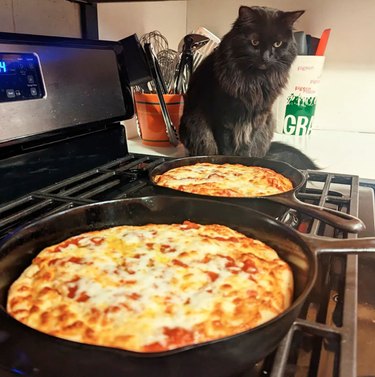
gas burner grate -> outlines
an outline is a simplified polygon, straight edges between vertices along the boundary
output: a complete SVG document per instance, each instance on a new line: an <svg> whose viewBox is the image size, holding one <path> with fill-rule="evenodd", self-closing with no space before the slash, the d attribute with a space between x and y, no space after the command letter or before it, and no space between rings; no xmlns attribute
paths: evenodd
<svg viewBox="0 0 375 377"><path fill-rule="evenodd" d="M287 335L281 343L272 358L271 367L266 367L261 370L259 376L282 377L357 377L356 351L357 331L357 307L358 263L357 256L324 256L319 258L319 273L316 286L307 300L298 318ZM309 171L309 178L307 184L298 195L299 200L313 204L335 209L358 217L359 185L359 179L355 176ZM316 236L340 238L353 238L357 236L340 230L292 210L285 214L281 220L294 227L301 232Z"/></svg>
<svg viewBox="0 0 375 377"><path fill-rule="evenodd" d="M148 181L148 170L164 161L164 157L129 155L85 172L66 179L0 206L0 241L10 232L19 226L23 226L39 218L53 214L76 206L93 203L98 201L119 199L134 196L151 194L152 191Z"/></svg>
<svg viewBox="0 0 375 377"><path fill-rule="evenodd" d="M357 256L324 256L319 259L319 275L317 285L308 298L300 316L274 354L240 377L356 377L357 301ZM162 157L131 154L124 157L31 193L18 199L0 206L0 241L19 227L42 217L74 207L99 201L154 194L153 188L148 179L148 171L156 165L166 160ZM356 216L358 215L359 188L358 177L338 174L310 171L307 183L297 195L300 200L313 204L329 207ZM342 231L290 209L280 220L304 233L326 237L345 238L352 238L356 236Z"/></svg>

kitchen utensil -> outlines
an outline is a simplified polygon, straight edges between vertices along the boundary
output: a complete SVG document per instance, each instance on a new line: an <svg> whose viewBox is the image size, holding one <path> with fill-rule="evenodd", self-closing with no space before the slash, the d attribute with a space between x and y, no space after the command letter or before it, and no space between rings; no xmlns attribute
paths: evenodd
<svg viewBox="0 0 375 377"><path fill-rule="evenodd" d="M187 46L191 47L193 53L198 50L204 47L206 44L210 42L210 39L205 35L190 33L192 34L187 34L180 42L178 46L178 51L183 52L184 48L184 46L189 45Z"/></svg>
<svg viewBox="0 0 375 377"><path fill-rule="evenodd" d="M193 70L193 53L197 50L205 45L210 40L205 36L197 34L187 34L183 39L182 48L182 52L179 64L176 71L175 88L175 93L186 93L187 89Z"/></svg>
<svg viewBox="0 0 375 377"><path fill-rule="evenodd" d="M152 45L154 49L156 54L157 54L161 51L169 48L169 44L167 39L160 31L156 30L143 34L140 39L140 43L142 44L143 48L145 44L148 43Z"/></svg>
<svg viewBox="0 0 375 377"><path fill-rule="evenodd" d="M199 27L193 31L192 34L200 34L206 36L209 40L206 45L201 48L194 53L193 58L193 70L195 70L198 66L204 59L206 57L211 54L214 49L218 46L220 42L220 38L219 38L210 31L203 27Z"/></svg>
<svg viewBox="0 0 375 377"><path fill-rule="evenodd" d="M375 251L375 239L337 240L315 238L304 235L263 214L244 207L216 201L191 198L160 196L128 199L81 206L45 218L15 232L0 247L0 320L7 330L2 336L0 343L0 352L3 358L14 359L14 354L21 355L16 366L17 374L33 376L36 364L38 377L88 376L93 377L113 376L150 377L226 377L238 375L273 351L292 325L315 282L317 274L317 256L324 253L367 253ZM204 224L219 223L233 228L249 236L260 240L273 247L292 269L294 278L294 299L292 305L277 317L251 330L216 340L160 353L140 353L78 343L61 339L41 333L22 324L11 317L4 310L7 293L10 285L30 263L41 249L83 232L120 225L139 225L149 223L180 223L186 219Z"/></svg>
<svg viewBox="0 0 375 377"><path fill-rule="evenodd" d="M152 80L151 72L149 67L143 50L137 35L133 34L119 41L122 46L122 55L126 70L128 74L129 81L131 86L138 86L147 93L149 91L147 83Z"/></svg>
<svg viewBox="0 0 375 377"><path fill-rule="evenodd" d="M322 34L316 50L315 55L320 56L324 56L331 30L330 28L326 29L325 29Z"/></svg>
<svg viewBox="0 0 375 377"><path fill-rule="evenodd" d="M148 63L150 67L151 72L160 104L162 113L170 143L176 147L179 143L179 138L178 133L172 122L167 109L163 95L163 91L165 94L166 92L165 84L162 84L162 79L160 75L160 71L158 71L155 61L155 57L152 51L151 43L145 43L144 48L145 48L146 58Z"/></svg>
<svg viewBox="0 0 375 377"><path fill-rule="evenodd" d="M151 43L146 43L144 47L146 52L146 57L149 56L151 60L150 61L152 65L152 70L154 70L157 76L157 79L161 87L163 94L167 94L167 88L163 77L162 74L156 55L154 51L153 46Z"/></svg>
<svg viewBox="0 0 375 377"><path fill-rule="evenodd" d="M178 55L177 51L170 49L162 50L157 54L157 59L159 63L162 74L164 79L168 94L172 91L173 87L175 69L176 67L177 55Z"/></svg>
<svg viewBox="0 0 375 377"><path fill-rule="evenodd" d="M300 32L295 32L293 33L295 41L296 41L298 55L307 55L307 49L306 34L302 31L298 31Z"/></svg>
<svg viewBox="0 0 375 377"><path fill-rule="evenodd" d="M148 33L143 34L140 39L140 43L144 49L146 44L151 45L153 53L155 56L161 51L169 48L168 41L166 37L158 30L155 30ZM151 92L156 92L154 81L150 80L148 84ZM166 86L164 85L165 81L163 79L159 79L160 83L162 87L164 93L167 93ZM160 71L156 57L154 60L155 69ZM159 76L162 77L160 73L159 72Z"/></svg>
<svg viewBox="0 0 375 377"><path fill-rule="evenodd" d="M315 55L319 42L319 38L314 37L308 34L306 35L307 51L307 55Z"/></svg>
<svg viewBox="0 0 375 377"><path fill-rule="evenodd" d="M181 94L186 93L186 83L188 83L190 79L193 67L193 58L192 51L191 47L193 42L192 38L188 35L183 38L183 42L184 40L180 61L177 68L176 73L175 83L174 90L175 93L179 93Z"/></svg>
<svg viewBox="0 0 375 377"><path fill-rule="evenodd" d="M166 161L155 167L150 172L150 179L158 192L165 194L187 195L191 197L203 197L207 199L231 201L233 203L246 205L252 208L276 217L283 212L279 205L296 209L304 213L321 220L333 226L350 232L357 233L364 229L364 224L360 219L338 211L305 203L297 199L295 193L303 186L306 181L306 176L300 171L285 163L277 161L258 158L252 158L240 156L224 156L216 155L214 156L202 156L182 158ZM242 164L248 166L258 166L272 169L277 172L290 179L293 184L293 190L275 195L252 198L233 198L209 196L188 193L156 185L155 177L173 168L192 165L199 162L205 162L217 164Z"/></svg>

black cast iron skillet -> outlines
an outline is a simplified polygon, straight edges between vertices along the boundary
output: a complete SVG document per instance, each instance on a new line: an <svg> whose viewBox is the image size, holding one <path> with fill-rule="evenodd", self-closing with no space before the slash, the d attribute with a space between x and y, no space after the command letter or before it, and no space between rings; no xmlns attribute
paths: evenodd
<svg viewBox="0 0 375 377"><path fill-rule="evenodd" d="M282 215L285 211L285 207L293 208L311 216L319 219L337 228L353 233L357 233L365 229L364 223L359 219L351 215L330 209L305 203L297 199L296 192L303 187L307 178L305 174L286 163L272 160L239 156L229 156L215 155L213 156L199 156L176 159L164 162L152 169L149 174L152 183L160 194L171 195L187 195L191 197L197 197L209 199L223 200L238 204L249 206L251 208L260 211L276 218ZM294 186L293 190L279 194L260 197L230 198L224 197L218 197L188 193L173 189L158 186L155 181L155 176L177 167L192 165L201 162L207 162L215 164L241 164L247 166L258 166L272 169L277 172L290 179Z"/></svg>
<svg viewBox="0 0 375 377"><path fill-rule="evenodd" d="M324 253L359 253L375 251L375 239L341 240L330 240L307 237L268 216L245 207L217 201L184 197L156 196L121 200L82 206L46 218L15 232L0 247L0 346L0 371L9 372L13 368L29 376L50 377L64 377L68 376L91 377L117 376L126 377L225 377L237 375L273 351L292 325L315 282L317 273L317 255ZM42 248L83 232L125 224L138 225L149 223L180 223L187 219L204 224L220 223L229 226L247 235L261 240L272 246L291 267L293 271L295 291L293 303L290 308L274 319L256 328L231 336L217 340L166 352L146 354L77 343L56 338L36 331L20 323L6 314L4 308L9 287Z"/></svg>

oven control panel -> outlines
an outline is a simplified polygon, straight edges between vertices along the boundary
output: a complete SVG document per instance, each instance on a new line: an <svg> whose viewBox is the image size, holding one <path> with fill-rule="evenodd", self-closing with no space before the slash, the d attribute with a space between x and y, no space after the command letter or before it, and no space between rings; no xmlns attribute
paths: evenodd
<svg viewBox="0 0 375 377"><path fill-rule="evenodd" d="M0 52L0 102L8 102L24 100L29 100L41 98L45 97L45 92L39 60L36 54L32 53L4 53Z"/></svg>

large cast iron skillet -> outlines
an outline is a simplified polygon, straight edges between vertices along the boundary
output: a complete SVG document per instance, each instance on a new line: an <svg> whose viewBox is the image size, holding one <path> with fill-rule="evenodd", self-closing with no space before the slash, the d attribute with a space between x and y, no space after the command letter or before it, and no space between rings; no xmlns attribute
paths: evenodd
<svg viewBox="0 0 375 377"><path fill-rule="evenodd" d="M270 217L247 208L217 201L182 197L157 196L98 203L75 208L41 220L14 233L0 247L0 346L0 374L14 368L20 373L40 377L65 377L69 376L90 377L118 376L125 377L224 377L233 376L245 370L252 364L262 359L274 349L286 334L299 312L302 305L313 286L317 272L317 255L321 253L354 253L375 251L375 239L345 240L333 241L309 238L287 227ZM9 286L31 262L42 248L82 232L125 224L139 225L149 223L179 223L187 219L204 224L218 223L226 225L265 242L276 249L279 254L293 269L295 291L293 305L276 318L252 330L218 340L165 352L146 354L81 344L56 338L36 331L18 322L5 313L4 307Z"/></svg>
<svg viewBox="0 0 375 377"><path fill-rule="evenodd" d="M313 217L317 218L337 228L353 233L357 233L365 229L365 226L361 220L348 214L343 213L332 209L321 207L305 203L297 199L296 192L303 187L307 179L305 174L286 163L266 159L237 156L226 156L216 155L214 156L204 156L190 157L171 160L158 165L150 171L150 180L159 193L167 195L187 195L191 197L196 197L228 201L234 204L241 204L260 211L276 218L282 215L285 211L285 207L294 208ZM236 198L216 197L196 194L186 193L176 190L159 186L155 183L155 176L177 167L192 165L201 162L207 162L217 164L222 164L226 163L233 164L242 164L246 166L258 166L272 169L277 172L290 179L294 186L293 190L279 194L253 198L254 197Z"/></svg>

